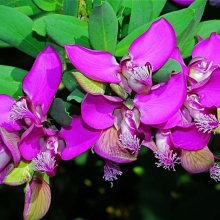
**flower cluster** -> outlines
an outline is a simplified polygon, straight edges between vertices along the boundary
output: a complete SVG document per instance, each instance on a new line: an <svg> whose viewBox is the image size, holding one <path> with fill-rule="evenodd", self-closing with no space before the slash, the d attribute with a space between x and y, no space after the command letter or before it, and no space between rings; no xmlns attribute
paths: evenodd
<svg viewBox="0 0 220 220"><path fill-rule="evenodd" d="M26 183L25 196L24 219L39 219L43 217L49 208L51 198L49 183L49 179L55 175L61 160L70 160L92 148L94 152L102 158L105 164L103 178L107 181L112 182L122 175L120 168L120 163L129 163L137 160L141 146L151 149L155 158L157 167L175 171L177 164L181 164L184 169L192 174L210 170L210 175L215 181L220 181L220 167L216 162L220 160L212 153L208 146L211 136L219 134L220 100L218 96L220 89L218 78L220 74L220 56L217 49L220 41L220 36L213 32L207 40L198 36L198 43L192 51L192 59L188 65L185 64L176 45L176 37L174 29L166 19L162 18L152 23L149 29L131 43L128 54L118 60L109 52L88 49L77 44L66 44L65 48L68 58L78 72L76 79L86 93L81 105L81 115L73 116L70 124L57 128L48 116L48 112L61 82L62 72L62 63L58 53L50 46L46 47L38 56L32 68L24 78L22 85L25 95L16 100L5 94L0 94L0 141L1 145L0 164L0 181L5 184L16 185ZM172 60L180 66L180 71L170 71L168 81L155 82L154 77L168 60ZM94 89L94 85L99 85L101 89Z"/></svg>

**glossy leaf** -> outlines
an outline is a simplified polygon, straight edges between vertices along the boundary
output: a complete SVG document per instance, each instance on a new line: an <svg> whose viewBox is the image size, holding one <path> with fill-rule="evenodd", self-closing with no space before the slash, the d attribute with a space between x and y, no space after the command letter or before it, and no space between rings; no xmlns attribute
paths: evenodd
<svg viewBox="0 0 220 220"><path fill-rule="evenodd" d="M68 90L71 92L78 86L79 86L79 85L72 73L74 71L72 70L68 71L67 69L66 72L65 70L62 77L62 81Z"/></svg>
<svg viewBox="0 0 220 220"><path fill-rule="evenodd" d="M23 95L22 85L22 81L27 72L27 71L17 68L13 67L0 65L0 85L1 83L0 89L0 93L2 94L6 94L13 97L13 98L17 99L18 97Z"/></svg>
<svg viewBox="0 0 220 220"><path fill-rule="evenodd" d="M56 15L45 16L46 29L46 33L56 42L61 46L64 46L64 44L79 44L85 47L90 47L90 45L88 37L87 25L85 22L78 19L72 16ZM41 33L43 33L43 30L41 30Z"/></svg>
<svg viewBox="0 0 220 220"><path fill-rule="evenodd" d="M72 16L64 15L54 14L50 14L39 18L35 20L33 26L33 30L37 32L39 35L44 36L45 36L47 32L46 31L46 23L45 23L47 19L52 20L56 20L62 22L66 22L66 26L67 25L69 24L71 28L71 25L80 27L81 28L87 31L88 30L88 26L87 23L82 20L79 19Z"/></svg>
<svg viewBox="0 0 220 220"><path fill-rule="evenodd" d="M76 101L79 103L81 103L85 95L84 91L79 87L77 88L67 97L67 101L75 100Z"/></svg>
<svg viewBox="0 0 220 220"><path fill-rule="evenodd" d="M113 54L114 54L116 46L118 29L118 23L116 15L113 9L109 3L107 2L101 2L103 3L99 6L95 6L90 16L89 23L89 37L92 47L97 50L103 50L108 51Z"/></svg>
<svg viewBox="0 0 220 220"><path fill-rule="evenodd" d="M111 83L110 86L111 88L117 95L125 100L127 99L128 95L126 92L120 85Z"/></svg>
<svg viewBox="0 0 220 220"><path fill-rule="evenodd" d="M151 16L151 20L152 20L158 17L163 9L166 3L166 0L154 1L156 0L151 0L153 4L153 10Z"/></svg>
<svg viewBox="0 0 220 220"><path fill-rule="evenodd" d="M131 0L132 4L130 20L128 31L128 33L130 33L139 27L149 22L150 20L153 8L153 4L152 1L143 1Z"/></svg>
<svg viewBox="0 0 220 220"><path fill-rule="evenodd" d="M27 185L25 193L25 205L23 214L24 220L34 220L41 219L47 212L49 208L51 201L51 193L49 184L44 179L42 174L35 174L31 182Z"/></svg>
<svg viewBox="0 0 220 220"><path fill-rule="evenodd" d="M32 0L39 8L45 11L53 11L62 10L63 8L63 0Z"/></svg>
<svg viewBox="0 0 220 220"><path fill-rule="evenodd" d="M29 0L15 0L17 1L11 0L1 0L0 3L0 5L3 5L14 8L19 11L29 16L32 15L36 14L42 11L31 1Z"/></svg>
<svg viewBox="0 0 220 220"><path fill-rule="evenodd" d="M203 38L204 39L208 38L212 32L216 32L216 33L220 34L220 21L218 20L210 20L208 21L204 21L199 23L196 29L190 38L182 49L182 54L183 58L186 58L191 56L192 50L195 45L196 45L197 41L195 36L197 35Z"/></svg>
<svg viewBox="0 0 220 220"><path fill-rule="evenodd" d="M65 104L62 99L58 98L56 98L53 102L53 103L50 110L50 114L53 119L59 124L62 126L67 126L71 123L72 119L68 112L66 112Z"/></svg>
<svg viewBox="0 0 220 220"><path fill-rule="evenodd" d="M183 31L188 26L192 19L194 14L194 10L190 9L183 9L181 10L172 12L159 17L160 18L162 17L166 19L170 22L174 29L176 34L176 36L180 35ZM133 41L147 30L153 22L152 20L151 22L147 23L148 24L143 25L134 31L126 37L121 41L118 44L116 49L115 56L123 56L128 53L128 49L130 45Z"/></svg>
<svg viewBox="0 0 220 220"><path fill-rule="evenodd" d="M33 165L29 162L24 160L21 160L17 166L8 174L6 178L3 182L4 184L14 186L20 185L24 183L29 181L31 178L34 172L32 168Z"/></svg>
<svg viewBox="0 0 220 220"><path fill-rule="evenodd" d="M71 0L73 1L68 0L64 0L63 7L64 7L63 11L64 9L64 14L66 15L75 16L75 17L77 16L77 12L79 0L73 0L75 1Z"/></svg>
<svg viewBox="0 0 220 220"><path fill-rule="evenodd" d="M182 69L180 64L176 61L172 59L169 59L159 70L154 73L152 77L154 82L158 83L163 82L165 82L169 80L172 72L179 73Z"/></svg>
<svg viewBox="0 0 220 220"><path fill-rule="evenodd" d="M178 35L178 42L177 44L181 52L185 46L185 45L188 40L192 35L200 21L202 17L205 7L207 0L196 0L196 1L192 3L188 8L195 11L195 13L192 20L191 21L188 26L183 32L179 37Z"/></svg>
<svg viewBox="0 0 220 220"><path fill-rule="evenodd" d="M100 93L104 94L105 91L104 84L100 82L96 81L93 80L86 77L82 74L79 72L73 72L73 74L77 81L83 89L87 92L92 94L96 93Z"/></svg>
<svg viewBox="0 0 220 220"><path fill-rule="evenodd" d="M33 21L28 17L22 13L13 8L12 8L5 6L1 6L0 4L0 40L1 40L22 51L34 57L36 57L41 50L45 47L45 42L39 40L33 35L32 30Z"/></svg>
<svg viewBox="0 0 220 220"><path fill-rule="evenodd" d="M114 10L116 14L117 13L121 5L123 0L107 0Z"/></svg>

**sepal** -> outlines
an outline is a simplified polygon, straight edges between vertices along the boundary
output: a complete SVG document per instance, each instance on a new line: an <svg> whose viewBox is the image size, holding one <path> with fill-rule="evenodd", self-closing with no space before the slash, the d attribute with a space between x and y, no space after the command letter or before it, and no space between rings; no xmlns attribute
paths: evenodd
<svg viewBox="0 0 220 220"><path fill-rule="evenodd" d="M209 169L213 166L214 162L214 157L213 155L207 146L206 145L203 149L195 151L189 151L183 150L181 156L181 164L185 170L186 170L191 173L199 173Z"/></svg>
<svg viewBox="0 0 220 220"><path fill-rule="evenodd" d="M45 180L45 175L39 172L36 172L32 180L27 186L25 190L25 205L23 214L24 220L37 220L42 218L47 212L49 208L51 201L51 194L50 187L48 183L48 179L46 178Z"/></svg>
<svg viewBox="0 0 220 220"><path fill-rule="evenodd" d="M21 160L18 165L18 166L13 169L6 177L3 182L4 184L14 186L20 185L31 180L32 177L34 172L32 168L33 166L34 165L30 162L23 160Z"/></svg>

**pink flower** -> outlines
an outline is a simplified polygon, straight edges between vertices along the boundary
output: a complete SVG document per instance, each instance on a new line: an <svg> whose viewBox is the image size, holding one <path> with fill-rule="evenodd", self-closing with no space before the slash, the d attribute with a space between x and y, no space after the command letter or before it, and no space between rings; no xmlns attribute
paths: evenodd
<svg viewBox="0 0 220 220"><path fill-rule="evenodd" d="M100 82L118 83L129 93L133 90L140 94L147 94L150 90L152 85L151 72L158 70L169 58L176 44L176 38L175 33L171 25L163 18L162 18L154 22L148 30L132 42L129 48L129 54L123 58L120 64L118 64L114 56L108 52L104 51L96 51L85 48L79 45L65 45L66 52L70 60L75 67L87 77Z"/></svg>

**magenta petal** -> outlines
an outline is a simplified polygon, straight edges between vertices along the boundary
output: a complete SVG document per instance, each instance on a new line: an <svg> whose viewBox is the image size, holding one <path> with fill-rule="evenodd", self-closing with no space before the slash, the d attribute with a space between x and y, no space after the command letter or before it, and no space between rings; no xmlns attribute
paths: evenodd
<svg viewBox="0 0 220 220"><path fill-rule="evenodd" d="M213 61L213 65L218 65L220 62L220 52L219 54L220 46L220 37L218 34L214 33L212 33L208 39L200 41L194 48L192 52L192 57L194 58L199 57L203 57L208 60Z"/></svg>
<svg viewBox="0 0 220 220"><path fill-rule="evenodd" d="M190 125L192 126L186 127L176 127L172 129L172 137L173 143L176 148L179 148L185 150L190 150L194 151L199 150L203 148L209 143L211 136L211 134L209 133L204 133L198 130L194 124Z"/></svg>
<svg viewBox="0 0 220 220"><path fill-rule="evenodd" d="M0 125L9 131L21 130L20 129L20 127L16 122L10 121L9 113L12 106L15 102L15 100L11 97L7 95L3 94L0 94Z"/></svg>
<svg viewBox="0 0 220 220"><path fill-rule="evenodd" d="M140 123L140 125L138 129L139 132L143 132L145 136L144 141L150 141L152 138L150 126L142 123Z"/></svg>
<svg viewBox="0 0 220 220"><path fill-rule="evenodd" d="M191 3L195 1L196 0L171 0L179 4L187 6L191 4Z"/></svg>
<svg viewBox="0 0 220 220"><path fill-rule="evenodd" d="M170 80L169 80L167 84L165 84L157 89L152 91L147 95L136 95L134 100L135 108L136 106L139 110L141 114L141 122L145 124L153 125L162 123L167 121L173 117L175 115L182 105L185 99L186 93L186 86L185 77L183 73L179 73L179 74L172 76Z"/></svg>
<svg viewBox="0 0 220 220"><path fill-rule="evenodd" d="M10 153L13 158L14 164L16 167L21 158L20 152L18 148L18 147L20 140L19 133L17 132L9 132L5 130L6 129L0 127L0 134L2 141L7 148L10 152Z"/></svg>
<svg viewBox="0 0 220 220"><path fill-rule="evenodd" d="M154 71L158 70L169 58L173 51L176 46L176 38L175 33L173 28L167 20L163 18L161 18L153 23L147 31L136 39L132 43L129 49L129 53L136 66L142 66L146 64L148 61L152 66Z"/></svg>
<svg viewBox="0 0 220 220"><path fill-rule="evenodd" d="M100 94L95 95L89 94L87 94L83 102L82 101L81 111L83 120L90 126L93 128L98 129L104 129L109 127L113 125L114 123L114 117L112 114L114 110L115 109L121 107L122 105L123 100L121 98L102 95Z"/></svg>
<svg viewBox="0 0 220 220"><path fill-rule="evenodd" d="M41 52L37 57L33 66L29 73L26 76L23 81L23 89L33 102L35 106L41 105L44 116L46 115L54 98L54 96L58 89L59 85L61 81L62 71L62 65L61 60L57 52L50 46L49 46Z"/></svg>
<svg viewBox="0 0 220 220"><path fill-rule="evenodd" d="M27 160L31 160L37 156L37 155L40 151L39 139L44 136L45 133L43 127L38 125L32 125L31 127L26 130L23 134L21 138L20 147L19 147L22 157Z"/></svg>
<svg viewBox="0 0 220 220"><path fill-rule="evenodd" d="M211 107L213 106L220 107L220 101L219 97L220 91L220 86L219 82L220 76L220 68L214 70L208 81L202 86L196 89L193 89L193 92L198 94L200 98L200 102L202 106L207 107Z"/></svg>
<svg viewBox="0 0 220 220"><path fill-rule="evenodd" d="M104 51L98 51L92 50L82 47L79 45L65 45L66 52L70 60L75 67L86 76L94 80L103 82L116 83L120 82L116 75L117 73L121 72L121 70L120 66L117 62L113 55L111 53Z"/></svg>
<svg viewBox="0 0 220 220"><path fill-rule="evenodd" d="M100 136L101 132L100 130L97 130L90 127L80 118L82 117L73 117L73 119L71 125L67 127L63 127L60 132L60 137L61 137L65 140L66 144L66 149L65 147L63 151L61 156L63 160L69 160L83 153L92 147L92 146L98 138Z"/></svg>
<svg viewBox="0 0 220 220"><path fill-rule="evenodd" d="M154 124L153 126L157 128L164 129L168 129L172 128L176 126L182 122L182 117L180 112L179 110L176 114L167 121L163 123L159 124Z"/></svg>

